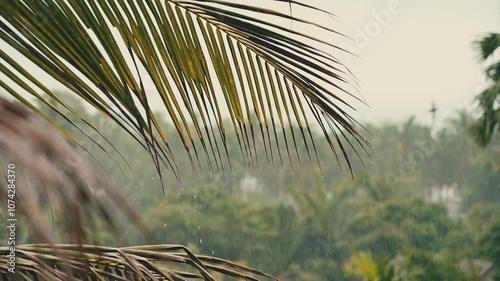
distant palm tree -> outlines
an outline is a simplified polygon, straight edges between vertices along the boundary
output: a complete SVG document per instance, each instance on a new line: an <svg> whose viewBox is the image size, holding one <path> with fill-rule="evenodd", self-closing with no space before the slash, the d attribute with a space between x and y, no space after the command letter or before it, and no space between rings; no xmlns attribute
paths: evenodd
<svg viewBox="0 0 500 281"><path fill-rule="evenodd" d="M362 277L364 281L398 281L402 279L396 271L394 264L389 260L384 258L376 259L372 256L371 252L358 252L350 257L348 261L345 266L345 269L348 275Z"/></svg>
<svg viewBox="0 0 500 281"><path fill-rule="evenodd" d="M16 189L22 211L29 217L34 234L42 242L52 242L49 229L41 223L35 223L41 212L32 193L48 192L51 198L55 196L67 219L67 230L77 245L87 241L82 226L89 206L117 232L109 200L125 212L134 223L140 224L138 217L109 181L105 180L87 161L77 156L52 127L56 128L78 145L78 141L39 109L33 99L45 104L69 121L76 116L94 131L100 132L56 92L50 90L45 77L49 77L116 123L133 137L151 156L151 163L159 171L166 168L179 175L173 154L169 145L171 136L165 136L152 109L155 103L166 112L182 143L195 171L201 170L201 156L205 155L208 171L231 169L225 137L229 133L236 134L242 156L248 164L257 161L256 138L262 138L268 162L274 157L291 161L296 145L296 138L303 138L312 161L318 161L312 130L313 124L323 132L336 158L343 157L351 167L343 146L364 147L367 143L357 130L357 123L350 115L351 103L358 99L349 93L352 75L341 63L328 53L330 49L343 50L325 39L339 34L332 29L298 17L276 11L270 7L293 6L320 14L332 15L300 1L284 0L268 1L269 7L260 7L223 0L154 0L134 1L0 0L0 87L10 96L34 111L35 115L19 104L6 99L0 99L0 146L3 160L17 163L30 177L36 188L29 190L27 182L18 182L24 187ZM146 280L177 280L194 277L214 280L208 270L242 278L259 272L210 257L196 257L184 248L175 246L116 249L82 246L58 246L56 254L43 246L23 248L18 263L26 279L33 278L70 280L70 274L82 279L81 270L104 281L129 276L124 270ZM158 260L190 265L196 273L188 273L156 266ZM287 28L291 20L309 28L307 32ZM7 199L9 182L0 182L2 200ZM285 147L278 147L277 131L284 132ZM320 38L311 36L309 30L317 30L328 35ZM294 124L300 126L300 137L291 129ZM75 253L79 250L85 254L83 260ZM163 250L182 250L172 255ZM66 256L70 259L56 258L53 254ZM229 116L230 122L223 122L224 116ZM3 174L8 163L2 162ZM0 266L0 272L6 272L6 267Z"/></svg>
<svg viewBox="0 0 500 281"><path fill-rule="evenodd" d="M496 33L492 33L474 43L480 54L481 61L486 61L491 58L491 65L487 68L485 72L490 84L488 88L477 96L482 115L470 129L471 133L478 144L485 146L490 142L495 132L499 130L500 120L500 61L494 57L495 52L500 46L500 34Z"/></svg>

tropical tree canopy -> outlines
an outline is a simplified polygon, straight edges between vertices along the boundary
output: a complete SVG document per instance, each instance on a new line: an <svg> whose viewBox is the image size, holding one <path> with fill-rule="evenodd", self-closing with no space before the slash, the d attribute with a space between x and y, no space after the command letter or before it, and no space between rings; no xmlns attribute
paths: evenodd
<svg viewBox="0 0 500 281"><path fill-rule="evenodd" d="M500 46L500 34L496 33L491 33L480 40L475 42L481 61L486 61L490 60L491 64L486 68L485 73L490 84L483 92L479 94L477 98L482 115L471 128L471 133L478 144L485 146L490 142L496 131L498 131L500 120L500 61L494 57L495 52Z"/></svg>

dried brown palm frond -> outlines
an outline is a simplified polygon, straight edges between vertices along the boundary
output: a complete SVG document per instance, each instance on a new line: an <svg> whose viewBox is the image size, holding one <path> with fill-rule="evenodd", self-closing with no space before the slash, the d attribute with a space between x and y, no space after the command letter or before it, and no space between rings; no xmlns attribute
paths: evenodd
<svg viewBox="0 0 500 281"><path fill-rule="evenodd" d="M112 183L110 179L104 176L93 166L91 162L77 154L64 136L52 125L22 104L17 102L12 102L0 97L0 161L2 176L0 183L0 199L3 205L10 200L16 207L17 216L24 215L30 224L33 236L38 241L45 243L51 243L53 235L46 219L46 212L42 208L43 202L47 202L54 207L63 211L64 230L74 243L83 244L84 238L83 222L88 215L88 209L105 221L114 232L118 230L117 223L114 219L113 203L117 208L126 213L131 221L140 224L140 219Z"/></svg>
<svg viewBox="0 0 500 281"><path fill-rule="evenodd" d="M25 245L17 247L16 265L15 272L25 280L100 280L104 281L111 280L189 280L193 279L216 280L214 274L220 274L242 280L275 280L273 277L241 265L221 259L205 256L196 256L183 246L177 245L158 245L118 248L83 245L79 246L73 245L58 245L54 246L38 244L36 245ZM9 248L0 248L0 280L8 280L9 275L7 268Z"/></svg>

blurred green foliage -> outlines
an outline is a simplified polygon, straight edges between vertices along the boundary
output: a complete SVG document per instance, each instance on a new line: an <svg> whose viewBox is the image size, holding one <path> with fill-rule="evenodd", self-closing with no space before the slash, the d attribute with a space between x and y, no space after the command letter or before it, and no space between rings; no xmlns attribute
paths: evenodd
<svg viewBox="0 0 500 281"><path fill-rule="evenodd" d="M291 155L293 167L285 160L282 168L276 150L267 162L263 146L257 145L258 162L245 164L236 139L227 139L227 145L232 161L231 166L226 162L223 169L210 172L205 159L194 160L195 171L185 155L180 141L172 138L169 144L177 160L181 178L177 179L169 171L163 170L161 181L148 155L128 136L96 113L88 113L107 141L99 133L88 130L76 120L87 136L76 130L70 131L82 139L82 153L93 157L97 165L101 165L142 215L145 223L158 241L147 241L140 232L124 220L122 240L102 231L99 225L88 226L88 233L97 243L109 245L156 243L172 243L188 245L195 252L217 256L245 264L288 280L480 280L478 276L491 262L496 269L500 269L500 203L500 173L494 156L500 152L500 140L496 139L485 149L479 148L465 135L471 119L466 111L456 113L442 128L435 130L411 118L400 124L369 125L374 150L369 152L372 160L365 155L352 163L355 175L353 180L346 167L338 167L328 144L318 140L316 144L322 169L312 154L310 161L303 143L296 143L302 155ZM352 260L364 255L366 266L373 269L368 277L352 266ZM58 233L59 210L47 207L47 215L54 223L54 231ZM162 124L167 132L174 129L167 121ZM353 150L347 150L352 159L357 159ZM23 242L31 242L27 236ZM7 235L2 229L1 236Z"/></svg>

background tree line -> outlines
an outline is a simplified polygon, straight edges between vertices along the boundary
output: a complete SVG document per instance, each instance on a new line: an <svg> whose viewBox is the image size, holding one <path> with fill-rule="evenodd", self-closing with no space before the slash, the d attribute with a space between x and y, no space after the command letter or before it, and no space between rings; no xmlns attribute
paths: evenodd
<svg viewBox="0 0 500 281"><path fill-rule="evenodd" d="M354 181L345 167L339 168L331 156L326 139L315 141L321 165L301 147L304 143L297 140L298 154L290 154L298 167L282 167L278 155L270 156L263 145L256 145L257 163L246 163L235 138L227 138L232 170L214 170L208 173L210 163L202 158L194 166L198 176L188 176L194 168L188 159L178 161L180 180L166 170L162 176L164 189L154 166L148 165L150 157L135 145L135 141L113 124L102 120L98 114L87 112L86 117L102 127L109 144L99 136L86 133L108 153L89 140L83 153L93 154L96 165L102 165L141 214L146 224L162 243L174 242L186 245L194 251L240 262L289 280L356 280L368 274L355 265L360 262L381 276L388 267L394 267L394 277L409 280L480 280L480 273L493 263L498 269L498 225L500 210L500 140L494 138L484 150L465 134L474 121L470 113L461 110L442 127L433 132L430 126L419 124L414 117L400 123L370 124L371 142L375 149L370 161L361 161L353 150L346 149L355 173ZM123 242L96 226L87 225L88 234L103 245L118 245ZM124 239L133 244L148 243L140 233L125 224ZM172 151L182 151L182 142L171 142ZM52 214L56 231L63 216ZM165 131L174 130L169 122L161 121ZM59 230L60 239L64 240L63 230ZM284 137L279 134L277 140L284 141ZM73 105L78 107L79 101L73 100ZM295 133L301 134L299 128L294 128ZM76 136L82 132L72 131Z"/></svg>

